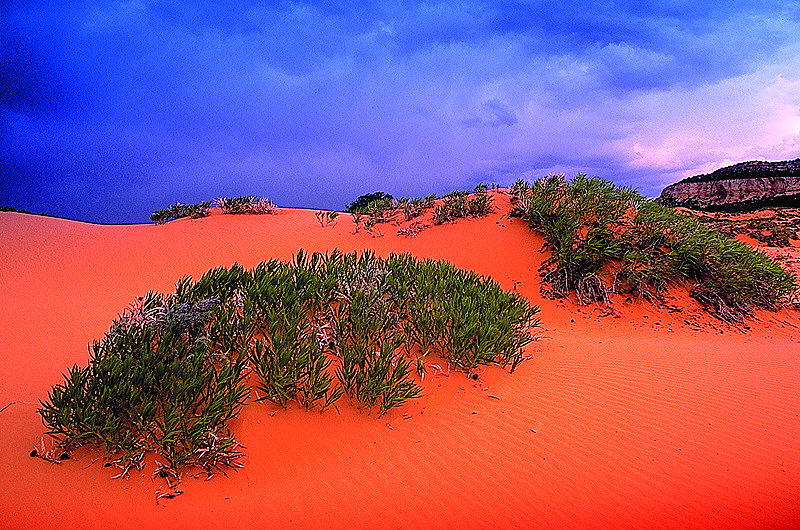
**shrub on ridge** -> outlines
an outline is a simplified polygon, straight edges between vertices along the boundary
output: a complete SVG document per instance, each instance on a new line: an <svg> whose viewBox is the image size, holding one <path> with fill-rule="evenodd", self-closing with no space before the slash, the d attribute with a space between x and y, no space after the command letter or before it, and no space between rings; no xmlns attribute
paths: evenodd
<svg viewBox="0 0 800 530"><path fill-rule="evenodd" d="M552 251L552 257L543 265L543 279L551 284L553 295L564 296L574 292L580 303L595 301L609 302L610 292L629 292L650 299L658 299L669 285L688 282L691 295L724 320L741 322L754 305L772 309L797 289L796 278L767 256L704 226L697 221L647 199L634 190L616 186L604 180L579 174L569 182L561 175L552 175L530 183L518 181L511 189L516 214L525 218L533 228L542 233Z"/></svg>
<svg viewBox="0 0 800 530"><path fill-rule="evenodd" d="M172 220L188 217L195 219L205 217L209 215L210 202L203 202L195 204L183 204L179 202L172 205L167 209L161 209L157 210L151 214L151 220L157 224L162 224Z"/></svg>
<svg viewBox="0 0 800 530"><path fill-rule="evenodd" d="M223 214L273 214L277 213L277 207L268 199L255 196L239 196L231 198L219 198L215 200L215 205L221 209Z"/></svg>

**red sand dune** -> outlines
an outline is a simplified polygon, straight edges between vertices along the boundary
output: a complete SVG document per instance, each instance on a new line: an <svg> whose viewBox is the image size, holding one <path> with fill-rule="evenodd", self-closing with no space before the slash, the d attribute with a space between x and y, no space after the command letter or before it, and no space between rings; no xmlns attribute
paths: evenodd
<svg viewBox="0 0 800 530"><path fill-rule="evenodd" d="M161 527L500 528L800 528L800 320L796 311L759 312L746 330L735 329L709 316L684 294L676 292L669 308L623 298L616 300L613 314L602 306L581 307L540 297L538 271L543 241L518 220L508 219L508 197L497 195L498 212L486 218L430 227L412 238L395 234L396 227L382 224L383 238L356 233L347 215L341 215L336 226L321 228L311 211L282 209L276 216L213 216L200 220L182 220L162 226L103 226L11 213L0 213L3 247L0 251L0 353L0 526L10 528ZM528 347L532 357L512 374L495 367L485 368L476 383L461 373L424 378L425 396L381 417L359 412L345 401L323 414L250 403L231 427L246 448L243 469L209 480L184 475L178 498L156 500L164 481L151 479L152 465L123 479L111 480L118 470L104 467L100 452L83 448L60 466L28 455L46 432L35 409L70 365L87 363L87 343L102 336L112 321L134 298L150 290L171 291L179 278L237 262L249 267L273 257L287 260L300 248L312 251L372 249L383 256L395 251L439 259L488 275L508 289L516 289L542 308L540 339Z"/></svg>

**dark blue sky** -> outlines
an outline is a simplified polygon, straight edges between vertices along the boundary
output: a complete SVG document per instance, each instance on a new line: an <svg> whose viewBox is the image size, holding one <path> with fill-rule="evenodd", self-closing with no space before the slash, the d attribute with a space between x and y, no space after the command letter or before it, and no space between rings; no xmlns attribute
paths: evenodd
<svg viewBox="0 0 800 530"><path fill-rule="evenodd" d="M426 195L493 181L507 186L518 178L534 179L552 172L587 172L656 196L664 184L748 159L778 160L800 157L800 2L594 1L412 1L232 2L131 0L122 2L9 0L3 4L0 117L0 204L95 222L146 222L151 211L177 201L192 202L242 194L265 195L281 206L339 209L362 193L381 190L397 195Z"/></svg>

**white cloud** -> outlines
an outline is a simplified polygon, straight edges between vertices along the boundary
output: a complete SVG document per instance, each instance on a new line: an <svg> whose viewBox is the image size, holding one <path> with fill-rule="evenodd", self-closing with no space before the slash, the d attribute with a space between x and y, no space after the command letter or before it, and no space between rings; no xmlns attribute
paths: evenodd
<svg viewBox="0 0 800 530"><path fill-rule="evenodd" d="M764 66L752 73L693 88L679 88L667 91L657 91L633 95L618 102L631 108L636 117L634 131L614 143L631 168L648 168L670 172L662 178L676 179L713 170L725 165L750 159L785 159L800 156L800 54L790 57L787 50L786 61Z"/></svg>

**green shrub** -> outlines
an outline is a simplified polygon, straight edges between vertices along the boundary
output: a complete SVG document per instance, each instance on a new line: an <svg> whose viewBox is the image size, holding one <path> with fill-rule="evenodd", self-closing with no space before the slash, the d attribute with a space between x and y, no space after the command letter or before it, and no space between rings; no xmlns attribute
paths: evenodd
<svg viewBox="0 0 800 530"><path fill-rule="evenodd" d="M432 207L436 198L436 194L426 196L425 198L411 198L399 204L403 210L406 220L410 220L421 215L425 210Z"/></svg>
<svg viewBox="0 0 800 530"><path fill-rule="evenodd" d="M487 194L488 185L479 184L471 195L468 190L458 190L450 192L442 197L442 203L436 206L437 195L433 194L422 198L402 197L396 200L390 195L380 192L360 196L358 200L348 205L347 211L353 214L352 219L358 232L363 220L363 226L368 230L378 224L395 220L398 212L402 210L405 220L409 221L419 216L427 209L434 208L433 217L434 224L440 224L468 216L480 217L486 215L492 211L493 197ZM325 226L322 218L318 215L319 222Z"/></svg>
<svg viewBox="0 0 800 530"><path fill-rule="evenodd" d="M492 206L493 198L484 192L479 192L472 196L467 202L467 213L474 217L481 217L486 215L492 211Z"/></svg>
<svg viewBox="0 0 800 530"><path fill-rule="evenodd" d="M454 190L447 193L442 197L445 199L453 199L466 198L471 193L467 190Z"/></svg>
<svg viewBox="0 0 800 530"><path fill-rule="evenodd" d="M496 284L472 272L462 271L445 262L427 261L419 262L408 256L395 256L387 263L390 273L386 290L393 296L393 304L406 318L403 322L403 335L407 337L406 347L415 347L423 357L434 352L446 358L457 367L469 371L482 364L510 365L512 372L522 360L522 349L532 341L530 330L539 324L535 316L540 310L515 293L506 293ZM487 320L484 315L493 315Z"/></svg>
<svg viewBox="0 0 800 530"><path fill-rule="evenodd" d="M210 471L223 464L234 465L240 453L226 425L243 405L250 390L243 381L251 369L257 378L258 400L268 400L287 408L293 401L308 409L330 407L344 392L359 406L384 412L420 395L422 388L413 381L412 360L421 372L424 356L437 352L465 371L492 362L515 369L522 359L522 348L531 341L538 309L517 295L503 292L496 283L443 262L419 261L408 255L379 258L370 252L356 253L307 254L301 251L288 264L272 259L248 271L238 265L211 269L196 282L181 279L170 296L148 293L117 318L103 340L93 344L88 367L72 367L62 384L54 386L39 411L51 434L61 436L65 444L91 443L119 456L118 462L126 469L139 463L145 453L152 450L167 461L163 469L174 477L182 466L197 465Z"/></svg>
<svg viewBox="0 0 800 530"><path fill-rule="evenodd" d="M332 360L325 352L317 337L318 315L322 308L322 300L327 305L331 299L332 283L320 275L319 255L312 256L312 260L307 260L304 253L299 252L292 266L273 261L258 266L252 273L252 281L245 294L245 300L252 300L255 314L255 342L249 353L254 369L260 381L258 388L264 393L264 398L285 407L292 401L296 401L308 409L319 405L323 410L334 403L342 392L338 389L331 389L333 377L327 372Z"/></svg>
<svg viewBox="0 0 800 530"><path fill-rule="evenodd" d="M151 214L151 221L157 224L162 224L170 220L170 214L169 210L165 209L159 209Z"/></svg>
<svg viewBox="0 0 800 530"><path fill-rule="evenodd" d="M236 415L245 401L248 391L243 383L244 359L218 358L209 352L209 343L202 332L205 308L187 307L177 309L169 304L159 305L159 299L149 297L150 315L136 315L144 318L134 325L125 320L118 320L103 340L92 344L89 364L86 368L73 367L65 377L64 383L54 386L39 411L51 434L61 435L72 442L97 444L110 453L120 455L119 462L125 470L138 464L146 451L155 451L167 461L168 467L175 469L188 465L197 465L209 470L224 464L231 465L238 457L237 444L227 429L227 422Z"/></svg>
<svg viewBox="0 0 800 530"><path fill-rule="evenodd" d="M315 212L315 216L322 227L331 226L329 225L335 224L339 214L335 211L326 211L320 210Z"/></svg>
<svg viewBox="0 0 800 530"><path fill-rule="evenodd" d="M379 202L392 201L393 197L389 194L380 191L362 195L352 202L347 205L345 211L349 213L354 213L363 212L368 209L370 203Z"/></svg>
<svg viewBox="0 0 800 530"><path fill-rule="evenodd" d="M433 219L435 224L440 224L470 215L474 217L481 217L486 215L492 211L492 206L493 198L487 194L484 186L479 185L475 190L475 194L471 194L467 191L454 191L445 195L443 202L434 209L434 215Z"/></svg>
<svg viewBox="0 0 800 530"><path fill-rule="evenodd" d="M352 286L346 296L341 299L335 320L335 335L339 350L341 361L336 373L337 378L346 394L368 408L378 407L383 412L421 395L422 389L412 381L408 360L402 354L403 337L398 334L400 316L384 301L380 283L375 286Z"/></svg>
<svg viewBox="0 0 800 530"><path fill-rule="evenodd" d="M553 254L543 267L543 279L552 285L552 294L563 297L574 291L579 302L598 301L610 302L609 295L613 292L630 292L652 300L658 299L669 285L688 282L693 296L720 317L730 321L741 321L754 305L773 309L796 289L796 278L764 255L666 207L646 199L633 189L618 187L604 180L579 174L569 182L561 175L552 175L530 183L519 181L511 187L515 214L522 216L544 236Z"/></svg>
<svg viewBox="0 0 800 530"><path fill-rule="evenodd" d="M151 214L151 220L157 224L162 224L169 221L186 217L190 217L195 219L205 217L209 215L210 202L205 202L194 204L183 204L179 202L172 205L167 209L161 209L157 210Z"/></svg>
<svg viewBox="0 0 800 530"><path fill-rule="evenodd" d="M273 214L277 213L277 208L269 199L252 196L242 196L230 198L220 198L216 199L215 204L221 209L223 214Z"/></svg>

